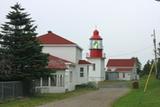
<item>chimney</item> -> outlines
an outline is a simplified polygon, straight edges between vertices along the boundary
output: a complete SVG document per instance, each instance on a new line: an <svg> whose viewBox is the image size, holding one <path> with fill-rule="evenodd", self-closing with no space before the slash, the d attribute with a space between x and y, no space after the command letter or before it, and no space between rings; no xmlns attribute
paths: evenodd
<svg viewBox="0 0 160 107"><path fill-rule="evenodd" d="M48 31L48 33L52 33L52 31Z"/></svg>

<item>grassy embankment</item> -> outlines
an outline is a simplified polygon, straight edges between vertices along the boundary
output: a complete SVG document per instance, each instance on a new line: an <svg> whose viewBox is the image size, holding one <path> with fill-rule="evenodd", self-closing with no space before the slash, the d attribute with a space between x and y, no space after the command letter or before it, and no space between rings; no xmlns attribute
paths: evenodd
<svg viewBox="0 0 160 107"><path fill-rule="evenodd" d="M133 89L126 95L117 100L113 105L113 107L160 107L160 80L155 79L155 78L156 77L152 76L149 81L148 88L146 92L145 93L143 92L145 81L146 83L146 77L142 78L140 81L140 88L138 89Z"/></svg>
<svg viewBox="0 0 160 107"><path fill-rule="evenodd" d="M90 92L95 90L97 89L91 88L81 88L79 89L78 89L74 91L65 93L61 93L47 94L42 94L32 97L30 97L19 99L14 100L10 101L6 101L2 103L0 103L0 107L33 107L35 106L44 104L49 102L53 102L59 100L60 100L71 97L76 96Z"/></svg>

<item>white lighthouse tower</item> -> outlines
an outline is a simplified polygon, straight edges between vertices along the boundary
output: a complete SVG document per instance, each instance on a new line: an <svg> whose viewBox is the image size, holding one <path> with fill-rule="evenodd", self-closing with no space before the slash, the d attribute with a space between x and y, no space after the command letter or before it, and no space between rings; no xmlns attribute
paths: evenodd
<svg viewBox="0 0 160 107"><path fill-rule="evenodd" d="M103 81L105 78L105 68L104 70L105 66L104 64L105 60L105 54L103 52L103 42L102 44L103 39L100 37L99 32L97 29L95 30L94 30L93 34L90 39L90 50L89 48L90 52L87 55L87 57L88 61L92 63L92 66L89 67L89 81Z"/></svg>

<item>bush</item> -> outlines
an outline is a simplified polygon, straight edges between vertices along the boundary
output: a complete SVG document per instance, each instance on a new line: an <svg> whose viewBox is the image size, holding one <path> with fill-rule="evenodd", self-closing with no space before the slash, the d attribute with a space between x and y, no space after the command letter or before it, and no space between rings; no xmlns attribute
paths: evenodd
<svg viewBox="0 0 160 107"><path fill-rule="evenodd" d="M81 85L76 85L76 89L85 88L95 88L96 90L97 86L96 82L87 82L89 83L79 84Z"/></svg>
<svg viewBox="0 0 160 107"><path fill-rule="evenodd" d="M133 81L132 84L132 88L134 89L138 89L139 88L139 84L138 81Z"/></svg>

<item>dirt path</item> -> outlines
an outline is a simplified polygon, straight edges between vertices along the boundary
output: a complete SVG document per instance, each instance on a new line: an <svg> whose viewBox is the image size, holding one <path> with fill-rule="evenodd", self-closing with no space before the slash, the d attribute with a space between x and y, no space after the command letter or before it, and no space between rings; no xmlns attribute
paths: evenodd
<svg viewBox="0 0 160 107"><path fill-rule="evenodd" d="M130 90L126 87L119 87L113 88L114 84L112 84L112 87L104 87L99 89L99 90L86 94L70 98L55 102L46 104L47 105L38 106L41 107L111 107L111 105L116 99L125 94Z"/></svg>

